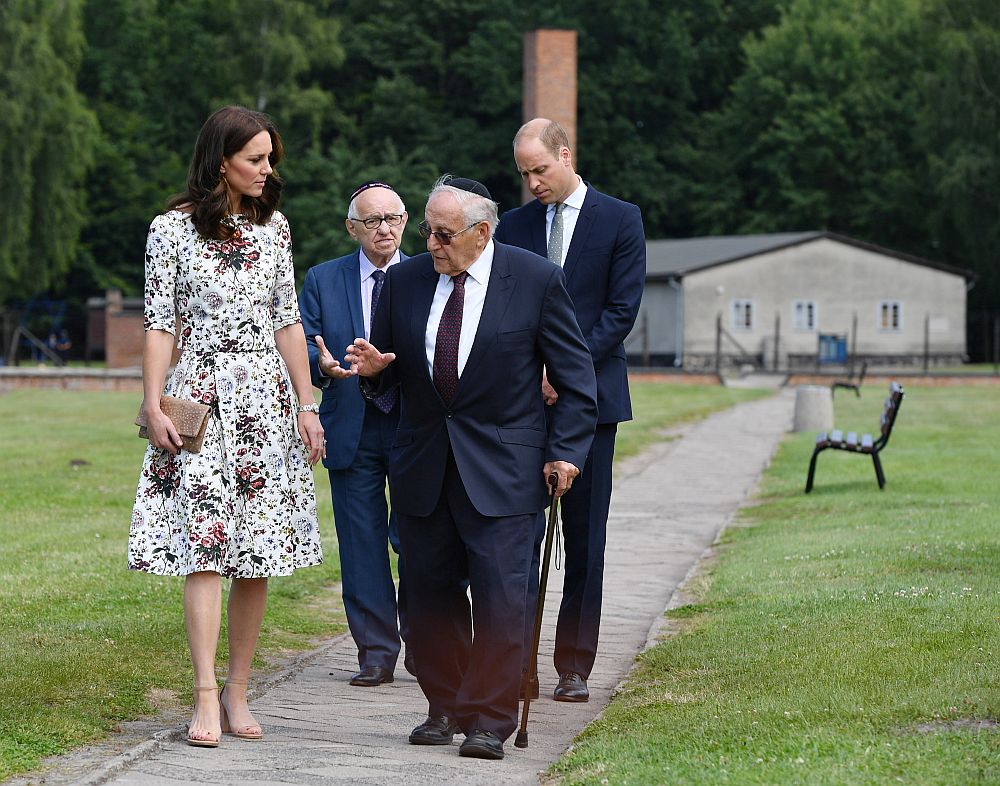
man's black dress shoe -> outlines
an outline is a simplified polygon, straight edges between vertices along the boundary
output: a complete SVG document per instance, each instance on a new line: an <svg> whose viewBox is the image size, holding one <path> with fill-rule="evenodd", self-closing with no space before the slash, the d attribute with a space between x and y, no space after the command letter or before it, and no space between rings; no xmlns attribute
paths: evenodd
<svg viewBox="0 0 1000 786"><path fill-rule="evenodd" d="M478 729L467 735L465 740L461 745L458 753L462 756L485 759L504 759L504 753L503 744L497 736L491 732Z"/></svg>
<svg viewBox="0 0 1000 786"><path fill-rule="evenodd" d="M539 698L539 683L537 675L536 673L533 677L523 679L520 688L520 698L522 701L528 698L534 700Z"/></svg>
<svg viewBox="0 0 1000 786"><path fill-rule="evenodd" d="M460 728L454 720L446 716L433 717L429 716L425 721L414 729L409 736L409 743L419 745L447 745L452 742L454 734L460 732Z"/></svg>
<svg viewBox="0 0 1000 786"><path fill-rule="evenodd" d="M554 689L553 698L558 701L571 702L587 702L589 699L589 692L586 681L578 674L574 672L568 672L561 675L557 687Z"/></svg>
<svg viewBox="0 0 1000 786"><path fill-rule="evenodd" d="M394 681L393 674L390 670L377 666L375 667L365 667L351 677L349 684L353 686L372 687L385 683L391 683Z"/></svg>
<svg viewBox="0 0 1000 786"><path fill-rule="evenodd" d="M404 656L404 667L406 671L415 677L416 675L416 669L414 660L411 653L408 649Z"/></svg>

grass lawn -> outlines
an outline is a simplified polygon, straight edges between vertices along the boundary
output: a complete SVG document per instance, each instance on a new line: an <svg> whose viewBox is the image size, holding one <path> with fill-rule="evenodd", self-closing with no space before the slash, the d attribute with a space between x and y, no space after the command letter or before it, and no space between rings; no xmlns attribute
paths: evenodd
<svg viewBox="0 0 1000 786"><path fill-rule="evenodd" d="M0 655L0 780L37 766L41 758L104 736L116 723L152 712L166 694L186 706L191 700L191 674L181 611L182 580L127 571L126 547L131 509L144 446L131 423L139 404L139 394L37 390L0 394ZM320 468L316 476L327 564L272 581L257 667L263 669L290 650L307 648L319 638L345 630L339 597L328 590L340 577L326 472ZM656 438L659 430L755 395L754 391L730 391L717 387L693 387L643 381L632 384L639 424L624 424L619 434L622 455L633 453Z"/></svg>
<svg viewBox="0 0 1000 786"><path fill-rule="evenodd" d="M759 500L725 535L717 556L694 585L694 601L668 614L677 633L643 655L627 686L552 770L570 784L975 784L1000 782L1000 519L997 474L1000 439L1000 392L988 387L913 388L907 391L891 441L882 455L888 486L879 492L870 459L830 450L820 455L813 494L802 493L814 434L790 435L765 477ZM888 388L869 385L861 398L838 396L834 402L838 428L872 431Z"/></svg>
<svg viewBox="0 0 1000 786"><path fill-rule="evenodd" d="M116 723L152 711L151 696L173 691L184 704L191 703L191 674L181 608L182 580L127 571L126 552L130 513L145 445L132 423L141 395L38 390L0 394L0 641L0 779L37 766L40 758L106 735ZM289 649L303 649L317 638L345 630L338 597L332 605L328 587L340 580L326 472L319 472L317 485L327 561L324 565L272 580L257 666L262 667Z"/></svg>

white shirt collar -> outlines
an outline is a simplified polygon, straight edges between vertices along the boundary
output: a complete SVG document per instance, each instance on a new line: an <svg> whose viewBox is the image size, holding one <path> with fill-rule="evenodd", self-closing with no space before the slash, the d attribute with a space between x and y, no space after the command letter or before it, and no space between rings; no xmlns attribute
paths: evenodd
<svg viewBox="0 0 1000 786"><path fill-rule="evenodd" d="M495 249L494 242L491 238L478 258L466 271L471 278L477 283L486 286L490 275Z"/></svg>
<svg viewBox="0 0 1000 786"><path fill-rule="evenodd" d="M366 255L363 248L359 247L360 275L362 281L370 277L377 268L369 259ZM400 253L398 249L393 256L382 269L386 271L400 260Z"/></svg>
<svg viewBox="0 0 1000 786"><path fill-rule="evenodd" d="M564 205L581 211L586 197L587 187L581 177L577 186L564 201ZM555 209L555 203L547 205L547 212L552 213Z"/></svg>

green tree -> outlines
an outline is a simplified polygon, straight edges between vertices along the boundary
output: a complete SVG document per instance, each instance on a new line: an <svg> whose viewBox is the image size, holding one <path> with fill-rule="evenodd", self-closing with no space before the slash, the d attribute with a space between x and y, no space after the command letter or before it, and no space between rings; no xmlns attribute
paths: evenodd
<svg viewBox="0 0 1000 786"><path fill-rule="evenodd" d="M613 5L586 0L577 6L579 35L578 170L599 189L640 205L648 236L683 236L691 226L686 196L689 176L679 158L694 141L698 104L712 100L698 93L711 82L702 69L712 69L702 58L714 31L712 23L721 21L723 4L716 0L671 3L668 9L650 1Z"/></svg>
<svg viewBox="0 0 1000 786"><path fill-rule="evenodd" d="M940 32L938 49L943 62L926 83L926 109L920 122L921 134L930 162L936 208L932 213L932 227L939 254L948 261L972 268L980 277L969 296L972 308L1000 308L1000 172L1000 5L991 0L931 0L928 17Z"/></svg>
<svg viewBox="0 0 1000 786"><path fill-rule="evenodd" d="M419 5L403 0L384 0L375 6L367 0L348 0L343 5L343 43L348 56L337 76L342 109L356 122L339 141L356 154L355 172L385 165L398 168L398 177L407 184L405 196L411 214L421 215L426 194L437 175L447 172L473 177L484 182L504 209L519 204L509 143L520 121L521 67L521 40L525 13L514 0L427 0ZM396 164L384 158L395 150ZM413 250L424 250L419 241Z"/></svg>
<svg viewBox="0 0 1000 786"><path fill-rule="evenodd" d="M240 104L271 113L284 136L288 164L279 170L285 175L308 153L318 151L325 128L337 121L333 92L317 86L321 76L344 59L338 40L339 22L331 16L332 1L224 0L208 4L198 0L91 0L87 7L86 33L89 44L81 87L96 110L102 131L97 151L96 175L89 189L90 218L75 271L75 291L91 293L113 285L133 294L141 291L143 273L142 252L148 224L170 194L183 189L188 162L199 127L210 113L224 104Z"/></svg>
<svg viewBox="0 0 1000 786"><path fill-rule="evenodd" d="M348 132L348 143L360 161L375 161L391 147L413 162L424 161L431 170L470 174L485 182L504 210L520 204L520 181L513 164L510 140L521 122L523 33L541 27L577 29L579 50L578 169L599 188L641 204L650 237L691 231L689 190L704 178L689 153L701 141L700 114L724 101L731 81L743 66L742 38L777 17L778 0L681 0L668 6L647 0L615 5L588 0L561 0L544 4L499 0L429 0L418 5L400 0L385 0L375 7L366 0L345 2L343 42L348 55L337 84L341 108L357 122Z"/></svg>
<svg viewBox="0 0 1000 786"><path fill-rule="evenodd" d="M299 270L351 248L342 226L346 197L361 180L387 178L399 188L413 216L420 217L426 192L436 176L447 171L475 176L486 183L504 210L520 204L520 182L511 159L511 137L521 122L522 46L523 32L540 27L570 27L580 31L580 169L596 186L642 205L650 237L692 231L691 190L705 178L694 151L702 141L701 116L719 105L743 62L741 38L775 18L778 0L682 0L665 10L649 0L613 7L590 0L565 0L541 5L509 0L428 0L418 6L403 0L280 3L275 0L223 0L210 6L195 0L90 0L87 17L88 54L83 85L102 122L97 171L90 190L91 217L77 268L80 291L115 285L135 293L141 285L141 237L164 195L179 188L194 134L207 113L223 103L236 102L270 111L284 134L288 156L281 170L288 183L284 208L292 223ZM424 250L414 231L405 234L404 250Z"/></svg>
<svg viewBox="0 0 1000 786"><path fill-rule="evenodd" d="M710 138L719 155L705 159L706 185L699 193L696 210L703 233L784 231L829 228L904 250L927 254L931 244L926 221L933 207L926 157L916 130L924 109L923 84L935 65L934 35L920 13L917 0L792 0L779 23L746 43L747 69L733 84L731 101L709 123Z"/></svg>
<svg viewBox="0 0 1000 786"><path fill-rule="evenodd" d="M0 193L0 300L20 299L41 292L61 282L75 256L80 230L86 218L83 184L93 158L97 122L75 87L83 51L80 0L52 3L45 0L6 0L0 7L0 171L4 183Z"/></svg>

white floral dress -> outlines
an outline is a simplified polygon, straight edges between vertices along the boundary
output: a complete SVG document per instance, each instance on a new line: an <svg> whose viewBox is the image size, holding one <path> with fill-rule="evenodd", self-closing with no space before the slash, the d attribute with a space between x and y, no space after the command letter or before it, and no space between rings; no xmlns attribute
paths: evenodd
<svg viewBox="0 0 1000 786"><path fill-rule="evenodd" d="M153 220L148 235L145 260L145 328L175 332L175 319L179 319L181 356L163 392L212 405L203 448L197 455L182 449L176 457L150 445L145 455L132 516L128 556L129 568L164 575L185 575L198 571L215 571L226 577L248 578L290 574L295 569L322 563L313 477L306 450L297 431L297 402L285 364L275 346L274 331L300 321L294 284L290 234L286 218L277 211L266 225L258 225L241 216L233 217L237 233L228 241L201 239L187 213L171 211Z"/></svg>

